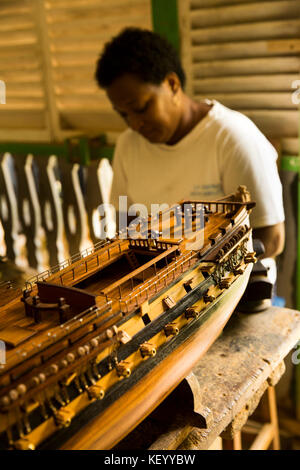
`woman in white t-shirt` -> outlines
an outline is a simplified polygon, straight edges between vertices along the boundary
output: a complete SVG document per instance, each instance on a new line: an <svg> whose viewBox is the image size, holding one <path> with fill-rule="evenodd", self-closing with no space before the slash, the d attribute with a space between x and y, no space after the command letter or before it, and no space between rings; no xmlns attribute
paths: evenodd
<svg viewBox="0 0 300 470"><path fill-rule="evenodd" d="M284 249L284 216L281 185L276 166L277 152L250 119L242 114L229 109L215 101L195 101L184 92L185 76L177 53L165 39L153 32L136 28L127 28L106 45L98 61L95 76L100 87L104 88L113 107L125 120L129 128L118 138L113 165L114 175L111 200L116 207L120 195L127 196L129 204L145 204L149 208L151 204L174 203L182 199L214 199L235 191L240 184L246 185L256 203L251 222L255 237L261 240L265 247L264 258L275 257Z"/></svg>

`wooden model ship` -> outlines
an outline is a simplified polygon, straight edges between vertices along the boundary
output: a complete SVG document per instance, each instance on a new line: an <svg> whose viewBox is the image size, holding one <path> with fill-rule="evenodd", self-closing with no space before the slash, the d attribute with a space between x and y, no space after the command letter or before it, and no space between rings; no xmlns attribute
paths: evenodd
<svg viewBox="0 0 300 470"><path fill-rule="evenodd" d="M184 378L221 332L245 290L254 259L249 214L254 205L243 186L236 194L214 202L184 201L169 210L172 231L168 239L161 237L162 217L156 220L156 238L150 238L150 217L142 234L134 239L120 235L112 240L102 242L91 250L29 280L22 292L2 285L0 303L0 339L6 347L6 362L0 366L0 449L88 448L109 449L122 439L164 399ZM186 203L190 207L191 227L195 225L195 215L199 208L204 216L204 224L189 237L178 233L176 220L182 219ZM88 439L93 435L93 445Z"/></svg>

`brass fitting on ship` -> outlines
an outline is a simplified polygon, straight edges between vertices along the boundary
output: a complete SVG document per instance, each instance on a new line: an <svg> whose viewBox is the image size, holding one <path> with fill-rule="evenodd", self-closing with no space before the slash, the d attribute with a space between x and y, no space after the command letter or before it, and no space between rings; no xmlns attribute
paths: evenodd
<svg viewBox="0 0 300 470"><path fill-rule="evenodd" d="M54 413L55 420L58 426L62 428L64 428L69 427L74 416L74 412L65 408L62 408L60 409Z"/></svg>
<svg viewBox="0 0 300 470"><path fill-rule="evenodd" d="M156 350L151 344L147 343L142 343L144 344L141 344L139 349L141 354L143 358L146 357L154 357L156 354Z"/></svg>
<svg viewBox="0 0 300 470"><path fill-rule="evenodd" d="M241 275L245 272L244 271L241 267L237 267L233 269L233 273L235 276L240 275Z"/></svg>
<svg viewBox="0 0 300 470"><path fill-rule="evenodd" d="M216 297L214 295L208 294L208 292L206 292L206 294L203 295L203 300L205 303L209 303L214 301Z"/></svg>
<svg viewBox="0 0 300 470"><path fill-rule="evenodd" d="M117 364L116 365L116 370L119 377L121 377L128 378L131 374L131 370L128 366L128 363L124 362L126 361L122 361Z"/></svg>
<svg viewBox="0 0 300 470"><path fill-rule="evenodd" d="M222 278L219 283L219 287L222 289L228 289L230 286L232 282L230 278Z"/></svg>
<svg viewBox="0 0 300 470"><path fill-rule="evenodd" d="M97 385L92 385L94 386L90 386L87 391L90 398L90 399L94 399L101 400L103 399L105 395L105 391L104 390L101 386Z"/></svg>
<svg viewBox="0 0 300 470"><path fill-rule="evenodd" d="M255 263L257 262L256 253L254 252L250 252L246 254L244 258L244 262L247 264L251 263Z"/></svg>
<svg viewBox="0 0 300 470"><path fill-rule="evenodd" d="M164 330L166 336L173 336L178 335L179 331L179 329L175 324L171 323L165 325Z"/></svg>
<svg viewBox="0 0 300 470"><path fill-rule="evenodd" d="M185 310L185 315L186 319L195 318L197 318L199 316L200 312L198 311L193 307L190 307Z"/></svg>

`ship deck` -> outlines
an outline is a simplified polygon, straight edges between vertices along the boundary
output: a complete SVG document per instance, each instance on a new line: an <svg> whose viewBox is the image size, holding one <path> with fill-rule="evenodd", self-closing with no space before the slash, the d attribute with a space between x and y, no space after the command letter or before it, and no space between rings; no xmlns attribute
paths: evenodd
<svg viewBox="0 0 300 470"><path fill-rule="evenodd" d="M175 248L170 250L170 257L161 252L161 258L158 263L153 263L153 259L158 256L156 251L150 252L146 250L135 251L135 259L129 254L130 250L128 240L120 240L100 250L49 277L49 282L79 288L96 296L98 306L105 306L109 297L113 299L112 308L116 311L119 307L122 300L128 298L133 291L148 282L149 286L148 290L143 292L144 298L140 295L140 303L153 295L162 287L171 283L184 270L181 265L170 271L166 270L169 264L176 259ZM0 319L0 340L4 340L8 346L7 355L7 362L17 347L29 340L33 347L40 341L54 328L58 328L57 316L50 312L43 316L43 320L39 323L35 323L33 318L25 315L24 303L20 301L21 291L16 291L16 298L1 308ZM214 213L205 226L203 246L210 242L209 238L218 231L220 226L227 220L224 213ZM162 285L155 281L163 271L167 273L161 281ZM189 262L189 267L196 263L197 257L192 257ZM115 291L110 289L111 284L116 285ZM130 275L133 270L138 271L137 275ZM183 250L183 255L192 253ZM144 270L140 267L147 266ZM178 258L183 259L181 254Z"/></svg>

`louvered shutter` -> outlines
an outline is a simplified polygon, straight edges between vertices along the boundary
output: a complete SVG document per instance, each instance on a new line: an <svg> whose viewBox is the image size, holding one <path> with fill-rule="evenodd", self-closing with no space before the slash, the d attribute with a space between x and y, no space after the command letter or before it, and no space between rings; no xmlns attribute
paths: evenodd
<svg viewBox="0 0 300 470"><path fill-rule="evenodd" d="M151 29L151 0L110 0L106 2L98 0L48 0L45 2L49 45L51 52L51 59L55 99L60 119L61 128L65 130L77 128L90 135L105 131L118 131L125 127L121 119L112 111L111 106L103 91L99 90L94 79L94 73L96 61L105 43L127 26L137 26Z"/></svg>
<svg viewBox="0 0 300 470"><path fill-rule="evenodd" d="M0 79L6 83L6 104L0 104L0 141L42 141L55 140L60 141L75 134L84 134L91 136L108 131L119 131L125 128L124 123L112 110L104 92L97 87L94 78L95 63L104 44L126 26L137 26L152 29L151 18L151 0L16 0L2 1L0 7Z"/></svg>
<svg viewBox="0 0 300 470"><path fill-rule="evenodd" d="M300 78L300 0L247 1L227 0L184 0L179 2L181 23L182 57L187 73L187 90L195 99L214 98L230 108L238 110L249 116L270 139L280 139L283 152L298 154L298 144L299 114L297 102L292 99L295 86Z"/></svg>
<svg viewBox="0 0 300 470"><path fill-rule="evenodd" d="M37 23L36 12L34 8L34 2L27 0L16 0L14 1L2 1L0 7L0 79L5 82L6 92L6 103L0 105L0 139L8 141L25 139L41 140L49 138L49 128L47 119L45 89L42 65L42 54Z"/></svg>

